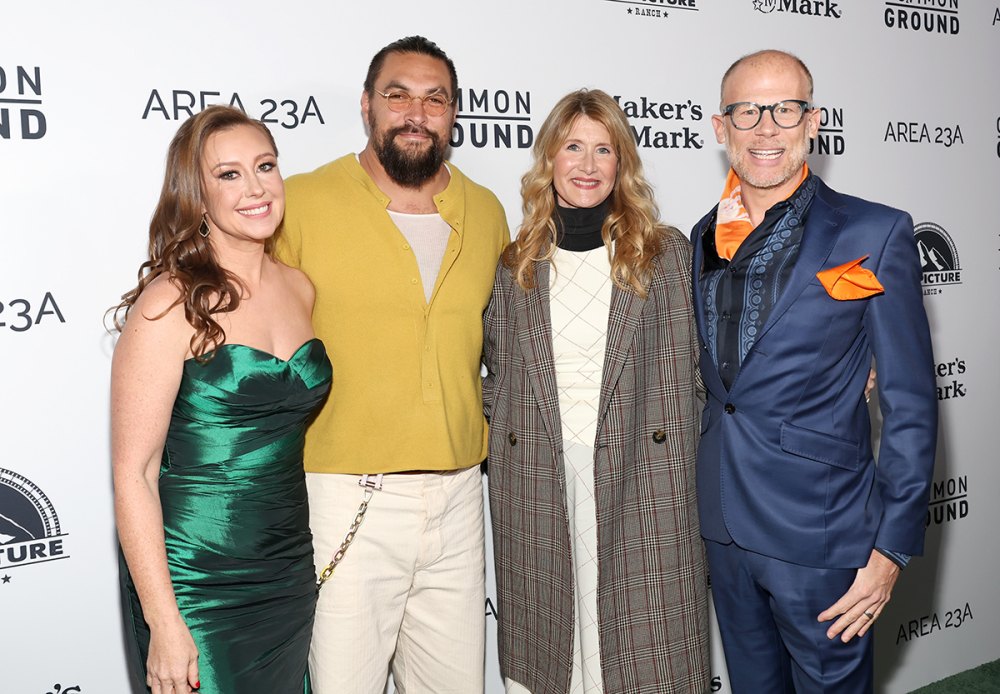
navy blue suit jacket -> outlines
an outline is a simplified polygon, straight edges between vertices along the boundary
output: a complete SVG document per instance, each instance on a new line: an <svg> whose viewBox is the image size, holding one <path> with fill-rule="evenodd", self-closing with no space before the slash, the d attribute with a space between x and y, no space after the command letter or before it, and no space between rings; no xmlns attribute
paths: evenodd
<svg viewBox="0 0 1000 694"><path fill-rule="evenodd" d="M705 344L704 299L698 279L704 256L701 235L714 216L714 210L692 230L695 313L702 344L701 368L707 392L697 464L697 483L702 536L797 564L830 568L864 567L874 546L913 555L922 554L925 518L934 459L937 425L937 403L929 328L922 302L921 273L911 219L905 212L834 192L821 181L808 215L796 266L728 392ZM862 266L873 271L885 289L884 294L860 300L833 300L815 273L868 255ZM877 363L877 388L884 421L877 466L872 453L869 414L863 393L873 353Z"/></svg>

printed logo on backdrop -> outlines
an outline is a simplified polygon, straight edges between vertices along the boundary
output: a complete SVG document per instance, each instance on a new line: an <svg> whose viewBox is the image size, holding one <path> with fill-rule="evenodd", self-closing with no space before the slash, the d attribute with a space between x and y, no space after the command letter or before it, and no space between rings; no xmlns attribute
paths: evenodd
<svg viewBox="0 0 1000 694"><path fill-rule="evenodd" d="M934 34L956 35L960 32L959 0L885 0L884 23L887 28L915 32Z"/></svg>
<svg viewBox="0 0 1000 694"><path fill-rule="evenodd" d="M943 362L935 364L935 374L938 380L937 393L938 401L964 398L967 394L967 389L964 381L957 380L966 373L966 363L964 359L957 358L947 362Z"/></svg>
<svg viewBox="0 0 1000 694"><path fill-rule="evenodd" d="M142 120L183 121L211 105L223 104L238 108L251 117L269 125L279 125L287 130L306 125L326 125L316 98L311 95L282 96L259 99L246 97L235 91L214 91L152 88L142 111Z"/></svg>
<svg viewBox="0 0 1000 694"><path fill-rule="evenodd" d="M618 103L629 120L638 147L657 149L702 149L704 145L704 138L700 131L688 124L704 120L704 107L690 99L682 100L662 100L656 97L617 94L612 97Z"/></svg>
<svg viewBox="0 0 1000 694"><path fill-rule="evenodd" d="M623 6L623 14L634 18L651 19L670 19L672 10L699 11L698 0L602 0L602 2L608 2Z"/></svg>
<svg viewBox="0 0 1000 694"><path fill-rule="evenodd" d="M52 686L51 690L47 691L46 694L71 694L82 693L82 689L78 685L68 686L64 688L62 684L57 683Z"/></svg>
<svg viewBox="0 0 1000 694"><path fill-rule="evenodd" d="M23 298L16 298L0 302L0 329L6 328L16 332L23 332L41 324L45 316L54 316L49 321L57 320L61 323L67 323L54 297L51 292L46 292L40 301L33 302L29 299Z"/></svg>
<svg viewBox="0 0 1000 694"><path fill-rule="evenodd" d="M41 68L37 66L0 66L0 139L8 140L12 139L33 140L41 139L47 132L47 121L41 109L42 103L42 89Z"/></svg>
<svg viewBox="0 0 1000 694"><path fill-rule="evenodd" d="M923 222L916 225L914 230L921 266L923 291L924 295L934 295L943 293L943 287L961 284L961 268L958 252L954 242L946 230L938 224L930 222Z"/></svg>
<svg viewBox="0 0 1000 694"><path fill-rule="evenodd" d="M0 468L0 583L7 584L11 582L10 570L25 566L70 558L63 541L68 536L62 529L54 506L42 490L25 476L11 470Z"/></svg>
<svg viewBox="0 0 1000 694"><path fill-rule="evenodd" d="M897 632L896 645L939 634L945 631L958 630L974 619L970 601L963 604L959 603L952 609L937 611L925 615L915 616L908 620L900 622Z"/></svg>
<svg viewBox="0 0 1000 694"><path fill-rule="evenodd" d="M967 476L963 475L933 482L925 526L936 525L958 521L969 516L968 483Z"/></svg>
<svg viewBox="0 0 1000 694"><path fill-rule="evenodd" d="M814 16L836 19L842 19L842 13L839 7L839 2L831 0L752 0L753 8L760 13L769 14L775 12Z"/></svg>
<svg viewBox="0 0 1000 694"><path fill-rule="evenodd" d="M843 155L846 149L844 122L844 109L839 107L820 106L819 109L821 113L820 124L816 139L810 139L809 154L836 156Z"/></svg>
<svg viewBox="0 0 1000 694"><path fill-rule="evenodd" d="M459 88L456 98L457 118L451 134L450 145L455 148L466 146L495 149L526 149L532 146L534 139L531 110L531 92L526 90Z"/></svg>
<svg viewBox="0 0 1000 694"><path fill-rule="evenodd" d="M998 158L1000 158L1000 116L998 116L996 120L997 139L997 147L996 149Z"/></svg>
<svg viewBox="0 0 1000 694"><path fill-rule="evenodd" d="M884 142L890 142L912 144L923 144L940 145L948 148L964 143L964 138L959 124L939 126L929 125L923 122L909 121L888 121L884 137Z"/></svg>

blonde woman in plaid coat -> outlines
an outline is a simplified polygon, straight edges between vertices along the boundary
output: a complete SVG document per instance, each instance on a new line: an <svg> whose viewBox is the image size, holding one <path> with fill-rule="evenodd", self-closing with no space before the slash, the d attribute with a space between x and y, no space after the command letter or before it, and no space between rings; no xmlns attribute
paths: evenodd
<svg viewBox="0 0 1000 694"><path fill-rule="evenodd" d="M498 266L492 298L484 317L485 409L490 422L489 483L498 588L501 668L509 694L606 694L701 693L710 689L705 559L695 508L694 463L702 400L690 283L690 247L679 231L662 226L626 118L616 103L605 92L581 90L562 98L541 128L534 149L535 163L522 180L525 222Z"/></svg>

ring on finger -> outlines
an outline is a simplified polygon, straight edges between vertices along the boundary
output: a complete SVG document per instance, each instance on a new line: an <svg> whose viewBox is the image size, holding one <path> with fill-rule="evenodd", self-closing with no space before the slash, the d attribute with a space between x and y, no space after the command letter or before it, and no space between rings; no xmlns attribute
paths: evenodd
<svg viewBox="0 0 1000 694"><path fill-rule="evenodd" d="M870 620L874 620L875 616L872 612L866 611L862 614Z"/></svg>

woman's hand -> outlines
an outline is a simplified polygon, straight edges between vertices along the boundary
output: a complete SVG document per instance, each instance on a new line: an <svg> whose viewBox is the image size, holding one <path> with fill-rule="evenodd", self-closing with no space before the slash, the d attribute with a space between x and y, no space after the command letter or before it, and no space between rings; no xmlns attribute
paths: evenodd
<svg viewBox="0 0 1000 694"><path fill-rule="evenodd" d="M200 685L198 670L198 650L183 619L178 614L175 619L164 625L155 628L151 627L151 634L147 664L146 684L152 689L153 694L188 694L198 689Z"/></svg>

